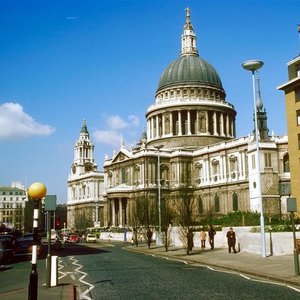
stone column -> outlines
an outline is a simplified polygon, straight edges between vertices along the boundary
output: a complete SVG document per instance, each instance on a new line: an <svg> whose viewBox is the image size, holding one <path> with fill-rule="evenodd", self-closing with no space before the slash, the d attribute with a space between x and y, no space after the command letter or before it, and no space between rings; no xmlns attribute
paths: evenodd
<svg viewBox="0 0 300 300"><path fill-rule="evenodd" d="M221 136L225 136L224 129L224 115L225 114L221 113L220 118L220 122L221 123L220 126L221 124L220 129L221 133L220 131Z"/></svg>
<svg viewBox="0 0 300 300"><path fill-rule="evenodd" d="M226 129L227 133L226 131L226 136L230 136L230 132L229 121L229 117L230 116L226 115Z"/></svg>
<svg viewBox="0 0 300 300"><path fill-rule="evenodd" d="M111 221L112 224L110 225L115 226L115 199L111 199L111 203L112 215L112 223Z"/></svg>
<svg viewBox="0 0 300 300"><path fill-rule="evenodd" d="M209 124L208 111L205 111L206 123L206 133L209 134Z"/></svg>
<svg viewBox="0 0 300 300"><path fill-rule="evenodd" d="M154 139L154 117L151 117L151 139Z"/></svg>
<svg viewBox="0 0 300 300"><path fill-rule="evenodd" d="M181 115L181 111L178 111L178 135L182 135L182 128Z"/></svg>
<svg viewBox="0 0 300 300"><path fill-rule="evenodd" d="M213 135L218 135L217 130L217 119L216 112L213 112Z"/></svg>
<svg viewBox="0 0 300 300"><path fill-rule="evenodd" d="M123 199L119 198L119 225L123 225L123 215L122 204L122 200Z"/></svg>
<svg viewBox="0 0 300 300"><path fill-rule="evenodd" d="M160 137L159 136L159 117L157 114L156 119L156 138Z"/></svg>

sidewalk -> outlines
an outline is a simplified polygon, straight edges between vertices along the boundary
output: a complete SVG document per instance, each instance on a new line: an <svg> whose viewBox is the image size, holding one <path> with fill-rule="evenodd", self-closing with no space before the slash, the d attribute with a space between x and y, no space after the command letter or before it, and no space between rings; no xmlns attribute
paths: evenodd
<svg viewBox="0 0 300 300"><path fill-rule="evenodd" d="M194 248L190 255L186 255L186 249L175 247L170 247L168 252L166 252L164 247L152 244L150 251L145 244L137 246L126 247L130 250L173 259L180 261L184 261L187 263L208 266L216 270L224 270L231 271L254 277L268 280L300 288L300 276L295 276L294 255L270 256L264 258L260 255L243 252L238 252L237 254L229 253L227 248L218 248L213 250L207 249L204 251L198 248Z"/></svg>
<svg viewBox="0 0 300 300"><path fill-rule="evenodd" d="M48 288L45 283L46 281L46 262L44 259L38 261L38 287L37 291L38 293L37 298L43 300L76 300L76 293L74 284L68 279L64 280L64 278L58 280L58 285L53 287ZM23 300L28 298L28 286L29 282L26 282L26 286L24 286L23 281L15 284L15 289L7 292L1 293L0 296L1 300ZM29 271L26 276L29 280Z"/></svg>

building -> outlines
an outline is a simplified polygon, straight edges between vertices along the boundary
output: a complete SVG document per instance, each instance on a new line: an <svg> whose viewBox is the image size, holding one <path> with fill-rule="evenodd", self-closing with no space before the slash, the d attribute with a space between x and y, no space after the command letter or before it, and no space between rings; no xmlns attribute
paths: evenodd
<svg viewBox="0 0 300 300"><path fill-rule="evenodd" d="M106 158L104 163L105 195L107 210L107 225L118 226L136 223L136 211L142 212L142 198L147 202L147 216L152 211L161 218L161 208L168 206L178 207L180 200L188 198L193 200L192 213L196 222L201 220L201 216L208 213L219 214L227 214L233 211L259 211L256 180L258 176L255 158L256 150L254 134L237 138L235 121L236 113L233 104L226 101L226 94L220 77L214 67L198 55L197 38L191 22L189 9L187 9L185 22L181 39L181 52L179 58L170 64L161 75L155 95L155 102L146 110L147 132L143 133L140 142L134 147L127 149L123 141L119 150L110 158ZM264 212L271 216L277 216L286 211L284 199L290 195L289 156L287 150L287 136L269 136L267 124L267 113L261 98L257 106L258 126L260 137L261 182ZM175 223L180 220L170 220Z"/></svg>
<svg viewBox="0 0 300 300"><path fill-rule="evenodd" d="M11 229L24 230L24 211L25 205L27 198L25 187L19 182L12 182L11 186L0 186L0 224L2 224L6 227Z"/></svg>
<svg viewBox="0 0 300 300"><path fill-rule="evenodd" d="M90 138L86 123L84 119L79 138L76 143L74 151L74 160L68 178L68 191L67 210L68 228L81 229L85 229L86 227L103 226L105 212L104 207L105 202L103 198L104 188L104 173L97 170L97 166L94 160L94 146Z"/></svg>
<svg viewBox="0 0 300 300"><path fill-rule="evenodd" d="M300 187L299 183L300 177L300 55L287 63L288 69L288 82L278 87L279 90L283 90L285 94L286 104L287 127L288 131L288 147L290 162L291 184L291 196L297 199L297 213L300 214Z"/></svg>

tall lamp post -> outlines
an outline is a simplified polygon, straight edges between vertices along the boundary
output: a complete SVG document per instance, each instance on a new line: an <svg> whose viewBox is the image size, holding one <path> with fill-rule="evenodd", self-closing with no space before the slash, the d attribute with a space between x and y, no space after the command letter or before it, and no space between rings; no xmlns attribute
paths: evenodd
<svg viewBox="0 0 300 300"><path fill-rule="evenodd" d="M161 187L160 170L160 149L163 148L163 145L157 145L153 147L158 150L158 159L157 174L157 178L158 196L158 208L159 226L159 237L161 240Z"/></svg>
<svg viewBox="0 0 300 300"><path fill-rule="evenodd" d="M38 235L38 224L39 208L39 204L46 194L47 190L44 184L39 182L35 182L28 189L28 195L30 199L34 201L33 222L33 235L32 258L32 267L30 275L30 279L28 293L28 300L36 300L37 298L38 277L37 268L37 257Z"/></svg>
<svg viewBox="0 0 300 300"><path fill-rule="evenodd" d="M261 172L260 161L259 140L259 136L257 120L257 102L256 83L255 85L256 78L256 74L257 70L263 66L263 62L258 60L249 60L242 63L242 67L246 70L252 72L253 95L253 99L255 124L255 131L256 151L257 173L257 182L256 186L258 194L260 210L260 219L261 241L261 253L262 257L266 257L266 251L265 230L263 210L263 206L261 186Z"/></svg>

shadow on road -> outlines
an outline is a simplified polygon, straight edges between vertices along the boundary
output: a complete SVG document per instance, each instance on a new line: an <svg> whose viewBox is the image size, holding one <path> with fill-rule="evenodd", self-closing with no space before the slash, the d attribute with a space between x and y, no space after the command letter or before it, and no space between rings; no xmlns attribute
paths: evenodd
<svg viewBox="0 0 300 300"><path fill-rule="evenodd" d="M77 255L90 255L97 254L106 253L111 252L103 249L92 247L87 246L83 244L71 243L66 243L64 247L65 248L59 249L61 250L51 249L51 255L56 255L60 257L70 256ZM44 245L41 254L39 255L39 259L45 259L47 256L48 250L47 245Z"/></svg>

